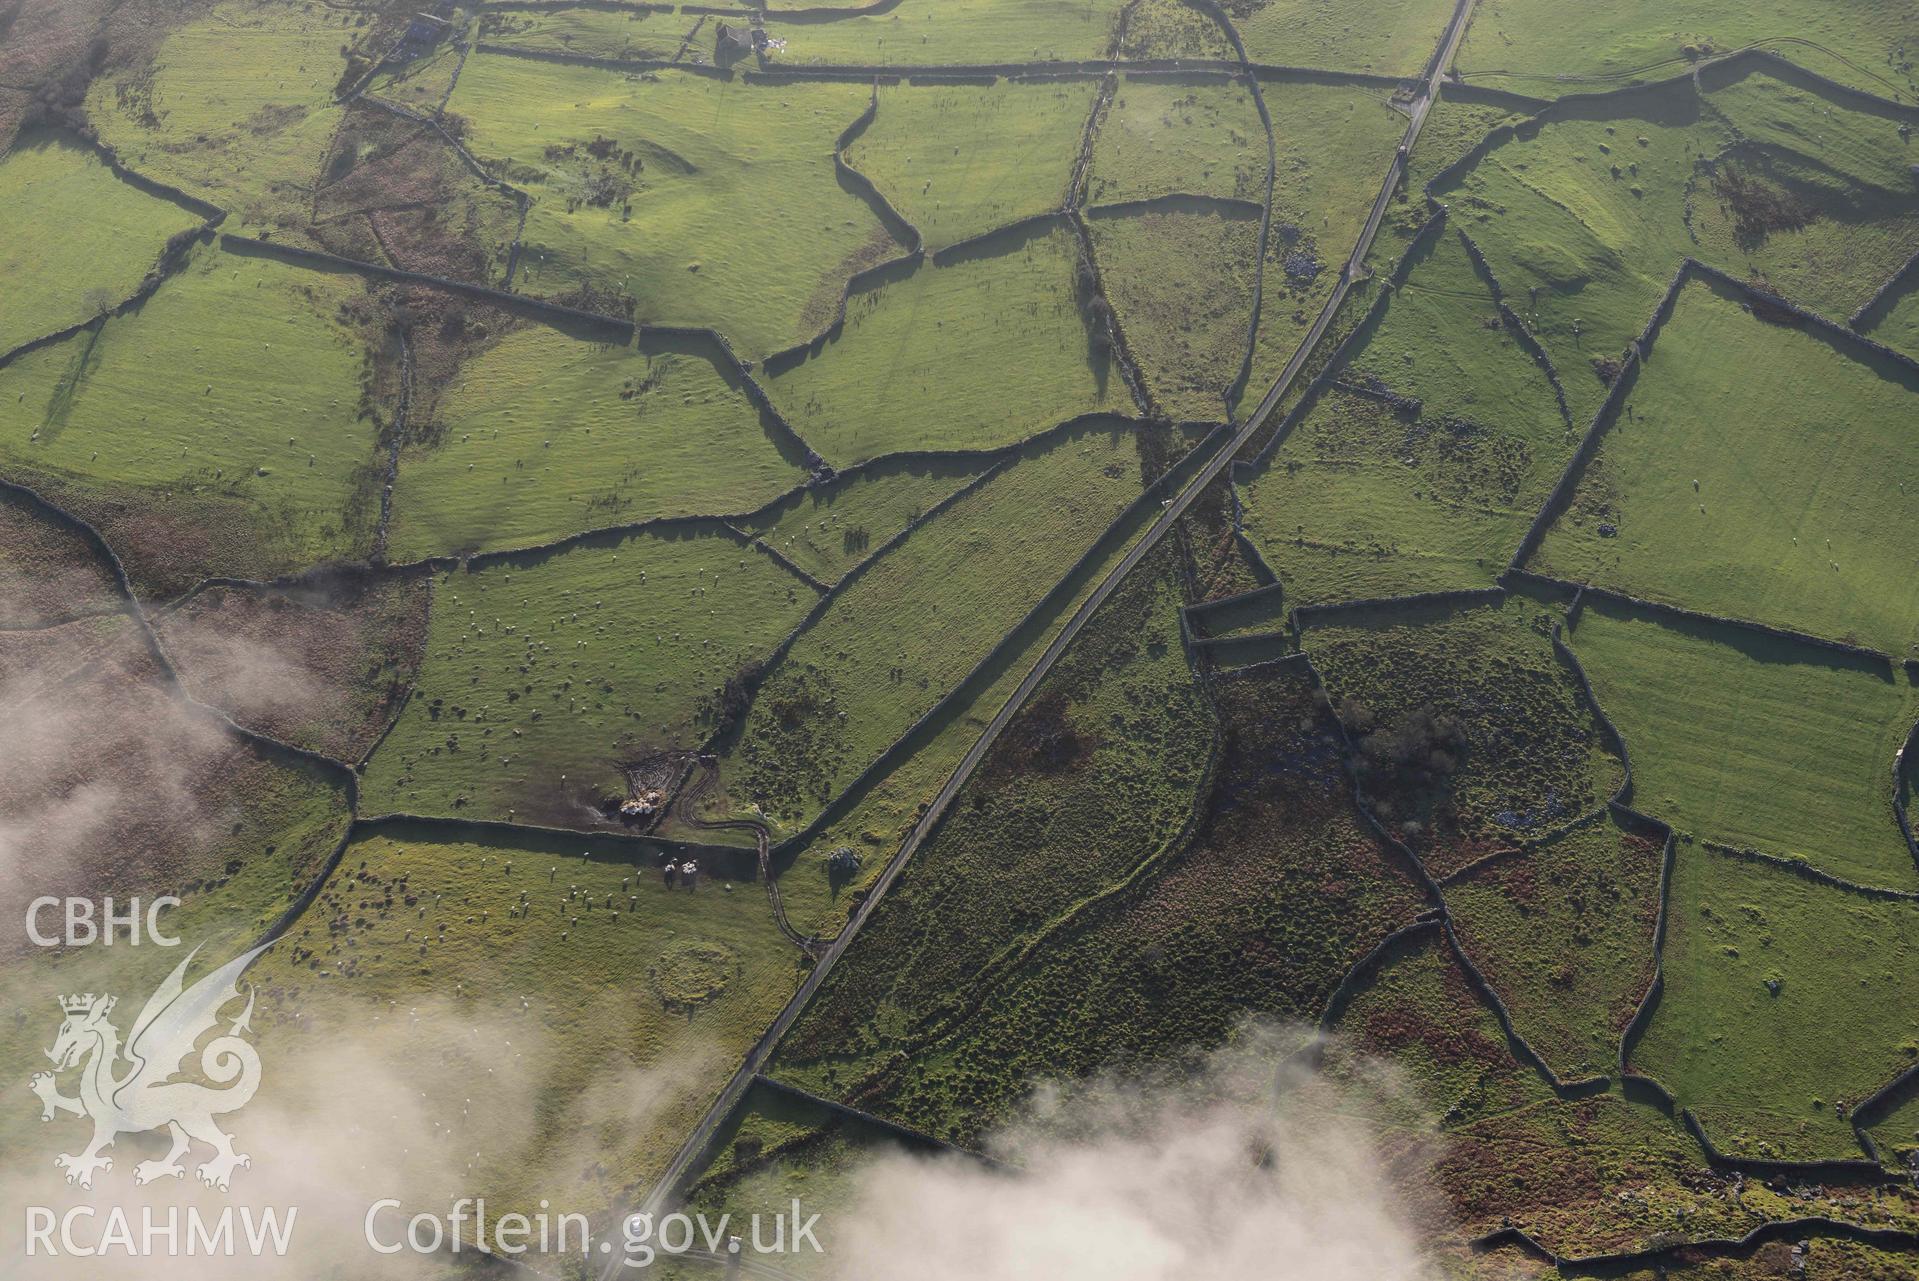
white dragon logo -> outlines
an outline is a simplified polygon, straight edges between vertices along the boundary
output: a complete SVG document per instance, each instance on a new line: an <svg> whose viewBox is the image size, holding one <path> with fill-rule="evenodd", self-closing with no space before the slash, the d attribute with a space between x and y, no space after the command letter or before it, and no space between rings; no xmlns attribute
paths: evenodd
<svg viewBox="0 0 1919 1281"><path fill-rule="evenodd" d="M209 1041L199 1055L199 1072L224 1089L175 1078L202 1035L219 1023L219 1011L238 996L237 979L265 947L242 954L183 991L183 976L198 949L181 962L152 995L135 1020L123 1052L118 1031L107 1019L117 999L92 993L60 998L65 1019L48 1055L55 1071L36 1073L28 1084L43 1104L43 1122L63 1113L92 1118L94 1137L82 1153L56 1156L55 1165L67 1171L66 1182L90 1189L95 1171L112 1169L112 1159L101 1154L119 1135L166 1128L172 1145L164 1159L140 1161L134 1171L138 1184L185 1174L180 1161L195 1140L214 1148L214 1157L197 1168L199 1180L226 1191L234 1169L252 1164L212 1119L241 1108L254 1096L260 1081L260 1062L255 1048L240 1035L249 1030L255 1000L250 989L244 1013L225 1032ZM81 1067L78 1098L60 1095L56 1074Z"/></svg>

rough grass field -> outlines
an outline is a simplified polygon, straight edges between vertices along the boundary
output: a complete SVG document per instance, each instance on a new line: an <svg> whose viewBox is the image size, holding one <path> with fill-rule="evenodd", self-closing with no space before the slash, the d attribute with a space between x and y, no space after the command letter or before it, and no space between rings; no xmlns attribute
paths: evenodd
<svg viewBox="0 0 1919 1281"><path fill-rule="evenodd" d="M115 612L122 604L108 565L79 533L60 524L24 501L10 495L0 495L0 629L40 627L77 616Z"/></svg>
<svg viewBox="0 0 1919 1281"><path fill-rule="evenodd" d="M750 513L806 480L803 453L765 419L715 343L646 338L636 348L594 340L537 323L511 330L460 369L439 394L430 422L415 423L398 469L389 546L394 560L545 544L571 534L664 517Z"/></svg>
<svg viewBox="0 0 1919 1281"><path fill-rule="evenodd" d="M0 220L12 229L0 244L0 278L7 280L5 309L0 310L0 351L89 318L131 295L156 262L169 238L198 225L201 219L169 202L152 197L120 181L93 152L59 135L43 133L21 137L0 159Z"/></svg>
<svg viewBox="0 0 1919 1281"><path fill-rule="evenodd" d="M941 1038L906 1057L876 1056L871 1078L857 1077L858 1057L913 1029L872 1021L872 986L890 984L899 951L881 944L896 931L863 935L779 1050L774 1072L958 1142L969 1143L1017 1105L1035 1082L1087 1075L1103 1066L1126 1070L1223 1043L1250 1013L1311 1020L1346 969L1381 937L1420 910L1421 896L1361 827L1351 809L1330 721L1316 712L1307 683L1297 674L1267 672L1239 677L1220 693L1226 751L1192 842L1147 876L1093 903L1054 930L1013 969L965 999L979 1006Z"/></svg>
<svg viewBox="0 0 1919 1281"><path fill-rule="evenodd" d="M888 13L864 15L823 23L768 25L769 34L787 43L771 55L775 65L877 65L1002 64L1052 60L1089 60L1110 55L1123 0L907 0Z"/></svg>
<svg viewBox="0 0 1919 1281"><path fill-rule="evenodd" d="M554 842L454 838L434 829L399 826L364 835L351 845L313 911L258 966L264 1051L289 1064L329 1063L328 1039L347 1035L359 1049L354 1068L364 1155L398 1184L393 1196L439 1196L451 1176L503 1206L563 1197L588 1213L653 1175L795 981L794 953L774 929L763 896L708 878L694 891L666 888L651 856L583 837ZM304 1097L300 1070L263 1089L262 1104Z"/></svg>
<svg viewBox="0 0 1919 1281"><path fill-rule="evenodd" d="M1088 202L1093 205L1185 194L1263 201L1268 159L1263 128L1250 93L1240 82L1180 81L1122 75L1096 136L1089 176Z"/></svg>
<svg viewBox="0 0 1919 1281"><path fill-rule="evenodd" d="M857 291L848 301L845 327L796 363L785 365L765 380L770 394L808 445L838 467L897 452L942 449L997 450L1080 414L1131 407L1122 381L1088 325L1077 275L1077 247L1064 226L1054 223L1008 237L944 263L924 262L908 275Z"/></svg>
<svg viewBox="0 0 1919 1281"><path fill-rule="evenodd" d="M1714 1143L1728 1154L1800 1159L1861 1156L1844 1112L1919 1058L1910 975L1919 941L1919 913L1912 902L1878 900L1810 882L1790 872L1682 843L1673 877L1663 961L1664 989L1650 1026L1630 1057L1634 1070L1653 1076L1696 1113Z"/></svg>
<svg viewBox="0 0 1919 1281"><path fill-rule="evenodd" d="M1354 746L1362 802L1417 853L1434 876L1446 876L1489 852L1550 834L1598 808L1622 782L1623 771L1547 636L1552 616L1529 598L1513 595L1494 605L1455 610L1442 606L1413 606L1308 626L1301 639Z"/></svg>
<svg viewBox="0 0 1919 1281"><path fill-rule="evenodd" d="M111 526L121 554L137 575L152 583L184 586L201 574L263 576L305 568L321 560L366 555L377 519L377 441L391 411L369 395L367 328L359 319L363 298L358 280L203 248L138 310L31 353L0 371L0 455L17 477L42 476L98 522Z"/></svg>
<svg viewBox="0 0 1919 1281"><path fill-rule="evenodd" d="M639 9L616 11L605 8L517 9L510 5L487 5L479 16L478 40L488 44L532 51L622 60L668 62L674 60L697 18Z"/></svg>
<svg viewBox="0 0 1919 1281"><path fill-rule="evenodd" d="M9 725L50 710L84 717L85 734L62 756L14 754L0 788L17 837L60 865L37 868L31 892L151 897L172 893L181 904L162 915L163 928L201 948L203 958L227 959L256 940L317 874L346 831L349 804L334 780L306 767L276 762L180 714L178 704L146 680L133 685L117 674L90 677L75 691L65 691L39 708L7 698ZM180 959L179 949L82 946L18 954L27 942L23 931L9 944L0 968L0 999L34 1023L55 1013L58 997L85 991L151 991ZM47 811L35 789L54 777L93 801L100 824L87 832ZM0 1042L0 1066L22 1082L48 1066L41 1037L17 1032ZM36 1108L21 1107L0 1118L0 1141L13 1150L48 1141ZM9 882L3 894L10 912L24 918L24 883ZM20 691L0 681L7 697Z"/></svg>
<svg viewBox="0 0 1919 1281"><path fill-rule="evenodd" d="M309 12L287 4L226 0L206 16L173 30L159 47L151 67L128 67L96 79L88 101L89 121L132 169L177 185L228 210L237 223L250 228L300 226L305 220L310 188L342 111L331 98L343 70L339 47L354 40L353 13L319 6Z"/></svg>
<svg viewBox="0 0 1919 1281"><path fill-rule="evenodd" d="M1564 1081L1606 1075L1615 1071L1619 1039L1653 976L1654 927L1658 910L1663 848L1658 834L1629 831L1608 818L1517 854L1496 859L1448 884L1446 897L1459 942L1509 1008L1516 1030Z"/></svg>
<svg viewBox="0 0 1919 1281"><path fill-rule="evenodd" d="M1209 764L1214 717L1180 647L1176 611L1180 602L1176 563L1167 550L1155 551L1150 568L1110 600L998 743L937 838L913 864L859 943L863 956L888 958L835 985L829 1021L862 1007L867 1015L833 1055L838 1073L850 1080L882 1066L889 1055L912 1052L931 1037L956 1030L989 975L1003 975L1085 908L1168 855L1191 811Z"/></svg>
<svg viewBox="0 0 1919 1281"><path fill-rule="evenodd" d="M1226 5L1252 61L1415 77L1432 57L1454 9L1449 0L1369 0L1335 5L1313 0L1241 0Z"/></svg>
<svg viewBox="0 0 1919 1281"><path fill-rule="evenodd" d="M991 465L985 459L905 458L876 463L773 503L740 525L809 574L830 586L918 518Z"/></svg>
<svg viewBox="0 0 1919 1281"><path fill-rule="evenodd" d="M1245 485L1246 528L1298 604L1490 585L1503 568L1576 446L1577 435L1559 409L1549 377L1500 315L1461 238L1445 229L1411 268L1404 285L1390 294L1384 312L1337 374L1342 388L1316 403L1285 442Z"/></svg>
<svg viewBox="0 0 1919 1281"><path fill-rule="evenodd" d="M1361 1082L1382 1063L1391 1063L1404 1095L1387 1101L1386 1113L1412 1126L1437 1120L1448 1128L1539 1105L1552 1097L1537 1076L1514 1059L1492 1012L1468 984L1466 976L1436 931L1429 931L1394 944L1337 1016L1324 1070L1333 1081Z"/></svg>
<svg viewBox="0 0 1919 1281"><path fill-rule="evenodd" d="M602 805L630 794L623 768L664 752L696 748L716 724L723 687L766 657L813 603L816 594L765 554L715 529L609 536L559 552L437 577L425 659L406 709L366 769L365 812L444 814L590 826L602 821Z"/></svg>
<svg viewBox="0 0 1919 1281"><path fill-rule="evenodd" d="M689 1209L706 1214L712 1223L725 1213L736 1223L749 1222L756 1212L768 1223L775 1214L789 1211L793 1197L822 1216L816 1232L823 1252L786 1256L782 1268L789 1277L830 1277L848 1224L852 1224L867 1162L904 1151L898 1139L878 1127L843 1117L765 1085L755 1085L720 1132L710 1162L692 1178L687 1197ZM670 1281L693 1281L704 1276L708 1266L689 1260L662 1259L654 1266Z"/></svg>
<svg viewBox="0 0 1919 1281"><path fill-rule="evenodd" d="M369 575L283 591L211 586L152 621L186 689L201 701L224 710L243 726L345 761L363 758L404 700L421 661L426 638L428 587L423 577L374 578Z"/></svg>
<svg viewBox="0 0 1919 1281"><path fill-rule="evenodd" d="M1919 701L1907 677L1894 678L1883 666L1743 630L1660 618L1608 605L1588 603L1569 639L1603 707L1624 736L1634 764L1634 805L1699 838L1805 860L1820 870L1862 883L1908 889L1919 887L1919 872L1891 812L1892 758L1919 714Z"/></svg>
<svg viewBox="0 0 1919 1281"><path fill-rule="evenodd" d="M1561 370L1577 421L1586 422L1602 400L1627 343L1641 332L1684 256L1694 256L1741 275L1780 266L1772 286L1841 320L1902 262L1903 236L1884 235L1877 222L1893 206L1911 207L1914 193L1899 161L1904 149L1895 119L1852 110L1771 76L1754 73L1736 79L1682 80L1609 101L1601 114L1586 110L1525 127L1439 193L1479 244L1507 295ZM1822 272L1792 264L1816 245L1828 267ZM1794 292L1810 282L1808 297Z"/></svg>
<svg viewBox="0 0 1919 1281"><path fill-rule="evenodd" d="M1758 4L1745 0L1700 0L1676 6L1651 0L1622 0L1604 5L1569 7L1546 0L1491 0L1476 13L1454 64L1464 78L1526 93L1547 95L1606 88L1640 79L1678 74L1700 57L1762 43L1796 62L1842 82L1886 97L1901 92L1909 99L1917 88L1908 51L1919 46L1919 15L1897 0L1856 0L1838 5L1805 0Z"/></svg>
<svg viewBox="0 0 1919 1281"><path fill-rule="evenodd" d="M537 295L568 295L590 289L602 309L622 310L630 298L638 320L719 329L745 357L755 357L810 337L829 322L848 276L900 251L867 204L840 185L832 164L833 143L869 104L869 86L832 83L788 84L773 90L672 71L645 79L604 70L475 53L460 78L449 108L469 120L468 146L499 175L533 195L516 288Z"/></svg>
<svg viewBox="0 0 1919 1281"><path fill-rule="evenodd" d="M1178 421L1224 420L1227 393L1240 373L1247 349L1258 255L1258 213L1238 210L1230 215L1201 208L1091 219L1090 226L1104 290L1150 392L1163 413Z"/></svg>
<svg viewBox="0 0 1919 1281"><path fill-rule="evenodd" d="M1011 467L937 515L871 565L801 634L761 688L722 764L736 809L758 804L775 826L789 832L802 826L972 671L1139 495L1141 484L1134 430L1110 423L1055 437L1026 449Z"/></svg>
<svg viewBox="0 0 1919 1281"><path fill-rule="evenodd" d="M1570 509L1548 534L1533 567L1660 601L1872 646L1896 655L1919 653L1919 584L1903 532L1919 517L1919 373L1813 331L1761 320L1731 292L1697 281L1687 286L1630 393L1631 414L1614 424L1579 482Z"/></svg>
<svg viewBox="0 0 1919 1281"><path fill-rule="evenodd" d="M846 150L846 161L873 181L883 197L922 233L927 250L937 250L1028 217L1060 209L1067 202L1067 187L1097 85L1092 81L1023 83L1002 80L992 85L893 85L879 91L875 119Z"/></svg>

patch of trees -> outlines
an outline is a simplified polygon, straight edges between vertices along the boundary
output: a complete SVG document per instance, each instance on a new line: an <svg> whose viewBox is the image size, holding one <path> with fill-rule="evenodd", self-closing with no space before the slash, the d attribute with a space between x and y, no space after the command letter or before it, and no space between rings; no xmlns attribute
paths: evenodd
<svg viewBox="0 0 1919 1281"><path fill-rule="evenodd" d="M1457 770L1468 745L1463 721L1429 703L1411 709L1394 721L1385 721L1361 700L1349 697L1341 701L1336 711L1355 748L1353 765L1358 784L1367 804L1384 823L1396 820L1417 829L1420 815L1429 813Z"/></svg>

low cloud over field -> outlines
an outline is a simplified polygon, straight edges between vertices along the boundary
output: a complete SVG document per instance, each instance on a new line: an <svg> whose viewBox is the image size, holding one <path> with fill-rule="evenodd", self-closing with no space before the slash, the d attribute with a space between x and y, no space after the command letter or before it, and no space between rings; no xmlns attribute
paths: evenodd
<svg viewBox="0 0 1919 1281"><path fill-rule="evenodd" d="M1365 1112L1364 1099L1331 1098L1318 1086L1276 1093L1283 1036L1255 1029L1195 1072L1128 1086L1109 1083L1070 1096L1042 1095L1029 1115L995 1137L991 1149L1018 1172L998 1172L959 1157L888 1156L861 1172L857 1206L835 1224L836 1281L891 1281L907 1272L928 1281L1152 1281L1214 1277L1297 1278L1301 1281L1423 1281L1435 1275L1423 1260L1403 1197L1372 1154L1373 1132L1345 1111ZM1369 1096L1397 1093L1383 1073L1359 1087Z"/></svg>

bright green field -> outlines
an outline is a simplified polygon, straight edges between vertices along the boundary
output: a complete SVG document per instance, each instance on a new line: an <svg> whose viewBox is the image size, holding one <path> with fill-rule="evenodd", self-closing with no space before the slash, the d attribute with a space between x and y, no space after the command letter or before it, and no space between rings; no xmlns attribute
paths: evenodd
<svg viewBox="0 0 1919 1281"><path fill-rule="evenodd" d="M1806 860L1823 871L1870 885L1915 888L1919 875L1890 808L1892 756L1919 714L1919 699L1908 682L1817 649L1730 628L1663 623L1635 613L1589 602L1570 640L1604 708L1623 734L1634 766L1634 806L1700 838Z"/></svg>
<svg viewBox="0 0 1919 1281"><path fill-rule="evenodd" d="M1410 77L1417 74L1435 52L1454 7L1452 0L1254 0L1250 15L1234 18L1251 61L1388 74Z"/></svg>
<svg viewBox="0 0 1919 1281"><path fill-rule="evenodd" d="M787 41L786 47L770 55L775 64L846 64L873 65L992 64L1097 59L1108 55L1123 0L903 0L892 12L813 24L768 24L769 36Z"/></svg>
<svg viewBox="0 0 1919 1281"><path fill-rule="evenodd" d="M86 492L86 500L125 502L115 518L154 521L144 527L122 527L121 555L197 563L203 573L268 574L305 567L332 556L365 555L377 516L376 425L361 404L365 352L360 335L337 320L335 309L361 291L358 279L202 249L138 311L37 351L0 371L0 459ZM191 512L191 527L165 527Z"/></svg>
<svg viewBox="0 0 1919 1281"><path fill-rule="evenodd" d="M1663 959L1664 991L1646 1034L1632 1053L1631 1068L1656 1078L1697 1114L1715 1145L1734 1155L1805 1159L1861 1156L1848 1123L1834 1114L1835 1102L1855 1103L1913 1062L1915 1005L1911 971L1919 956L1919 904L1871 899L1805 881L1788 872L1681 844L1671 888ZM1766 986L1769 979L1781 983L1776 996Z"/></svg>
<svg viewBox="0 0 1919 1281"><path fill-rule="evenodd" d="M1709 612L1862 643L1900 655L1919 652L1919 586L1907 532L1919 515L1919 376L1891 362L1843 348L1823 336L1758 320L1732 295L1698 282L1686 288L1629 397L1634 416L1612 427L1575 494L1573 509L1550 531L1536 563L1546 571Z"/></svg>
<svg viewBox="0 0 1919 1281"><path fill-rule="evenodd" d="M936 250L1024 218L1060 209L1066 203L1068 183L1096 87L1094 82L1022 83L1001 80L993 85L916 86L904 83L881 89L875 120L847 150L847 162L871 178L887 201L922 232L927 250Z"/></svg>
<svg viewBox="0 0 1919 1281"><path fill-rule="evenodd" d="M1123 75L1096 138L1089 180L1088 203L1095 204L1147 199L1180 192L1262 201L1268 160L1264 130L1250 93L1238 82L1185 84Z"/></svg>
<svg viewBox="0 0 1919 1281"><path fill-rule="evenodd" d="M1275 82L1261 87L1276 129L1277 171L1259 337L1243 409L1256 404L1291 357L1335 286L1340 265L1350 255L1405 126L1405 118L1389 108L1377 89ZM1287 260L1301 253L1317 268L1295 276L1286 270Z"/></svg>
<svg viewBox="0 0 1919 1281"><path fill-rule="evenodd" d="M488 44L536 51L635 61L670 61L678 53L683 37L698 19L640 9L617 12L599 8L537 9L519 10L489 5L481 15L478 39Z"/></svg>
<svg viewBox="0 0 1919 1281"><path fill-rule="evenodd" d="M797 829L962 680L1009 633L1139 494L1139 464L1133 432L1093 427L1024 452L1019 462L930 521L863 573L795 643L755 697L739 742L725 756L729 793L741 808L756 801L781 828Z"/></svg>
<svg viewBox="0 0 1919 1281"><path fill-rule="evenodd" d="M1868 330L1870 336L1908 354L1919 355L1919 281L1910 281L1898 290L1897 295L1878 317L1878 322Z"/></svg>
<svg viewBox="0 0 1919 1281"><path fill-rule="evenodd" d="M524 566L498 564L437 579L425 659L408 707L366 769L363 811L444 814L587 825L602 797L627 794L618 766L660 750L695 748L711 728L717 691L749 664L762 660L813 604L816 595L766 555L718 533L632 534L569 549Z"/></svg>
<svg viewBox="0 0 1919 1281"><path fill-rule="evenodd" d="M1489 585L1501 571L1575 448L1576 436L1557 408L1548 377L1501 322L1490 294L1458 237L1446 230L1391 297L1377 326L1364 336L1340 377L1353 385L1382 387L1423 402L1417 416L1399 413L1371 399L1336 392L1321 399L1244 490L1247 532L1288 587L1295 604Z"/></svg>
<svg viewBox="0 0 1919 1281"><path fill-rule="evenodd" d="M88 102L88 119L130 168L181 187L228 210L247 230L269 225L295 226L307 216L309 191L342 110L332 104L332 92L345 67L339 48L355 39L354 14L316 6L309 13L289 5L228 0L206 18L177 28L159 47L151 77L111 72L96 80Z"/></svg>
<svg viewBox="0 0 1919 1281"><path fill-rule="evenodd" d="M278 1079L270 1072L258 1107L295 1106L319 1125L331 1120L310 1077L345 1067L335 1041L351 1045L355 1121L365 1129L356 1155L394 1182L393 1196L436 1197L451 1170L476 1194L528 1208L541 1196L591 1212L628 1182L654 1176L732 1066L793 987L795 953L777 933L759 887L705 879L697 891L668 890L650 858L589 839L457 842L432 829L394 826L356 839L315 908L258 966L263 1058L286 1066ZM667 1001L700 993L711 984L718 992L689 1006Z"/></svg>
<svg viewBox="0 0 1919 1281"><path fill-rule="evenodd" d="M1751 75L1702 96L1688 80L1611 103L1608 116L1579 116L1528 128L1495 148L1456 184L1439 192L1484 251L1510 300L1555 358L1578 421L1587 422L1607 391L1597 362L1616 358L1644 326L1684 256L1698 257L1735 273L1778 271L1774 287L1841 320L1906 258L1905 233L1887 234L1882 221L1902 198L1910 208L1911 180L1901 178L1903 147L1894 121L1847 110L1770 77ZM1760 232L1742 243L1725 229L1721 179L1701 166L1741 137L1747 143L1723 164L1789 196L1807 223L1797 232ZM1809 270L1801 260L1816 250L1828 271ZM1690 208L1699 224L1697 235L1688 225Z"/></svg>
<svg viewBox="0 0 1919 1281"><path fill-rule="evenodd" d="M834 83L757 86L674 72L646 80L605 70L475 54L469 60L449 107L472 122L467 145L500 175L533 195L516 289L541 295L564 294L584 285L637 300L636 320L717 328L749 359L810 337L827 323L850 274L899 252L867 204L840 186L832 164L833 141L868 105L869 87ZM638 159L635 172L593 158L586 150L599 137Z"/></svg>
<svg viewBox="0 0 1919 1281"><path fill-rule="evenodd" d="M1908 53L1919 44L1919 14L1900 0L1788 0L1764 3L1741 0L1610 0L1606 3L1571 6L1551 0L1489 0L1478 7L1454 65L1465 78L1527 93L1549 95L1614 87L1614 83L1679 74L1687 68L1686 48L1726 52L1757 43L1832 78L1886 97L1901 91L1909 101L1916 87Z"/></svg>
<svg viewBox="0 0 1919 1281"><path fill-rule="evenodd" d="M977 475L989 463L971 459L905 459L879 463L773 503L740 526L758 535L781 554L818 580L832 584L926 511Z"/></svg>
<svg viewBox="0 0 1919 1281"><path fill-rule="evenodd" d="M1162 412L1177 421L1223 421L1226 414L1225 395L1240 371L1246 353L1257 259L1259 220L1256 214L1227 217L1215 212L1152 212L1093 219L1089 223L1105 290L1148 387Z"/></svg>
<svg viewBox="0 0 1919 1281"><path fill-rule="evenodd" d="M556 329L535 325L511 331L459 371L439 399L427 444L416 444L403 455L395 490L389 555L395 560L543 544L574 533L661 517L742 514L756 509L807 479L799 457L786 457L742 387L717 364L718 348L644 341L639 349L581 340Z"/></svg>
<svg viewBox="0 0 1919 1281"><path fill-rule="evenodd" d="M0 308L0 351L88 318L133 293L170 236L197 225L200 220L183 209L123 184L92 152L52 135L37 135L20 141L0 159L0 222L12 229L0 242L0 279L7 281L5 306Z"/></svg>
<svg viewBox="0 0 1919 1281"><path fill-rule="evenodd" d="M845 328L815 353L766 380L770 394L808 445L838 467L905 450L999 449L1081 413L1131 407L1117 369L1097 367L1075 289L1075 243L1069 231L1057 226L1023 236L988 256L968 256L939 266L928 260L908 277L859 292L849 300Z"/></svg>

